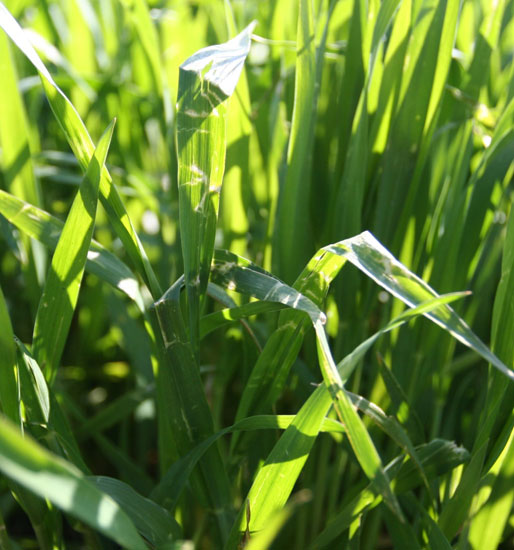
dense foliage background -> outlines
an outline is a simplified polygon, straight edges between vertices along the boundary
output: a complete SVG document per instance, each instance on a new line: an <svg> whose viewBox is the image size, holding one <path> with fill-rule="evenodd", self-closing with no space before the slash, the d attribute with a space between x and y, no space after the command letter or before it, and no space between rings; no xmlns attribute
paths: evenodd
<svg viewBox="0 0 514 550"><path fill-rule="evenodd" d="M203 46L224 43L256 19L251 49L237 87L226 106L226 160L217 226L205 229L217 246L246 258L302 292L327 314L325 327L334 359L339 361L405 310L405 305L353 266L329 271L306 269L320 278L316 292L298 277L318 249L368 230L409 269L439 293L472 291L451 306L507 367L514 369L514 222L510 212L514 189L514 2L507 0L275 0L271 1L11 0L5 2L55 81L72 103L98 149L89 177L99 179L104 157L127 214L99 201L93 238L125 265L108 262L98 274L89 258L62 357L52 366L51 334L58 328L39 311L60 227L8 198L15 196L65 222L93 150L81 158L72 143L87 143L68 112L56 110L63 101L4 31L0 31L0 210L0 377L2 411L18 406L18 425L52 453L21 472L51 472L56 454L75 466L77 478L114 497L127 515L126 535L138 531L152 548L231 548L261 529L271 542L255 542L255 548L440 548L477 549L514 548L513 382L456 339L451 325L444 330L421 317L381 335L368 353L348 362L346 389L364 398L365 426L384 465L401 456L403 478L393 467L388 471L397 505L382 503L388 490L369 483L363 460L339 423L290 442L291 459L308 458L281 488L279 478L259 503L245 496L266 465L270 466L289 417L263 417L215 443L195 468L182 464L173 474L187 484L170 500L154 488L173 464L213 433L254 415L297 415L322 378L315 334L304 314L247 307L250 294L260 299L258 278L241 295L222 277L235 258L217 255L209 298L194 304L187 253L185 229L187 209L178 191L179 165L182 144L177 142L179 65ZM55 465L55 478L36 477L22 489L7 457L36 455L36 447L23 449L8 423L0 424L1 501L0 548L112 548L123 540L102 525L99 503L79 492L86 514L46 493L65 474ZM173 298L182 308L186 346L171 360L196 368L190 384L170 389L159 351L165 348L150 306L186 271L187 296ZM163 405L175 395L191 395L202 386L209 424L182 447L181 423ZM221 133L216 145L203 151L223 171L223 130L210 121L209 131ZM128 247L120 225L129 218L142 246ZM238 306L224 317L245 317L244 323L217 316L195 327L195 317ZM276 331L288 323L292 329L281 342ZM113 118L117 119L109 148L110 132L100 137ZM127 485L116 485L91 475L114 477ZM160 504L137 500L128 487ZM223 480L208 486L219 466ZM49 384L38 378L37 358ZM45 487L37 498L31 492L37 484ZM57 412L44 416L44 403ZM19 339L15 359L12 333ZM264 374L252 380L257 364Z"/></svg>

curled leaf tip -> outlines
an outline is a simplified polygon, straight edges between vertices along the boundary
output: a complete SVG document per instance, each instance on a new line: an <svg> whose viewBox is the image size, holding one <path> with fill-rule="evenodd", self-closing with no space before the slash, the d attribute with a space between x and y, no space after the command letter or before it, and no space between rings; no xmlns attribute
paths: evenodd
<svg viewBox="0 0 514 550"><path fill-rule="evenodd" d="M250 50L251 39L251 35L257 23L256 21L252 21L244 30L235 37L225 43L217 45L209 46L198 51L186 60L180 67L181 70L194 72L205 81L217 87L228 97L233 93L238 81L244 65L245 60Z"/></svg>

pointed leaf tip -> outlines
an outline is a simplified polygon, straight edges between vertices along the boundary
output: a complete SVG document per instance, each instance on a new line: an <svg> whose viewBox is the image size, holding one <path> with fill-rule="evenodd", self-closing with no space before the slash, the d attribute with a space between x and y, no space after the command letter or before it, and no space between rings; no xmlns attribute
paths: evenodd
<svg viewBox="0 0 514 550"><path fill-rule="evenodd" d="M245 61L250 49L251 39L251 35L257 23L256 21L252 21L244 30L235 37L225 43L206 47L198 51L186 60L180 67L181 70L196 72L200 76L208 82L216 86L228 97L234 92L236 86L243 68ZM201 74L206 70L205 74Z"/></svg>

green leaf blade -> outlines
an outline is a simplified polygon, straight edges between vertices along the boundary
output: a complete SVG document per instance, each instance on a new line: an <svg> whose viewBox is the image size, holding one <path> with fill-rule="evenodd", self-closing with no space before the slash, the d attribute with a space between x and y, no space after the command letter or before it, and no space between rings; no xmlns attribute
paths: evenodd
<svg viewBox="0 0 514 550"><path fill-rule="evenodd" d="M111 140L114 126L114 120L106 130L100 141L77 194L58 242L37 313L33 339L33 353L38 362L44 369L49 380L54 380L77 300L88 251L93 233L101 171L105 161Z"/></svg>
<svg viewBox="0 0 514 550"><path fill-rule="evenodd" d="M17 379L16 365L15 344L12 326L3 291L0 286L0 326L3 328L0 331L0 403L3 413L14 422L17 426L21 426L21 420L19 396L19 391Z"/></svg>
<svg viewBox="0 0 514 550"><path fill-rule="evenodd" d="M32 238L37 240L52 250L56 248L64 224L59 219L52 216L47 212L20 199L0 189L0 213L12 224ZM97 242L92 240L86 263L86 270L92 273L127 295L131 300L135 301L139 308L143 311L145 307L137 279L130 269L119 259Z"/></svg>
<svg viewBox="0 0 514 550"><path fill-rule="evenodd" d="M207 289L209 270L213 252L220 193L225 165L227 100L233 93L250 47L250 34L256 23L252 23L236 37L224 44L207 47L195 53L180 66L179 84L177 104L177 131L179 207L181 236L189 315L189 324L194 350L198 344L200 305Z"/></svg>
<svg viewBox="0 0 514 550"><path fill-rule="evenodd" d="M18 23L4 5L0 3L0 25L17 46L30 61L38 71L46 94L53 112L63 131L69 144L84 172L87 168L94 152L94 145L85 126L76 109L56 83L29 41ZM100 185L100 191L102 203L116 232L122 241L134 265L147 284L152 294L155 298L163 294L139 239L132 225L125 208L106 168L102 166Z"/></svg>
<svg viewBox="0 0 514 550"><path fill-rule="evenodd" d="M148 548L130 520L113 500L90 484L78 470L58 457L54 456L30 439L22 437L18 430L5 420L0 417L0 469L4 474L44 499L48 499L60 509L73 515L130 550L144 550Z"/></svg>

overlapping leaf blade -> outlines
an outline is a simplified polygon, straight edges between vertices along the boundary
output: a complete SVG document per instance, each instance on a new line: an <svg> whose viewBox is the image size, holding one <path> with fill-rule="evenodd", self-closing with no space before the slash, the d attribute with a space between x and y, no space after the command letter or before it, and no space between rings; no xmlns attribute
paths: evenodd
<svg viewBox="0 0 514 550"><path fill-rule="evenodd" d="M287 171L278 211L277 224L278 233L276 243L280 252L277 262L281 265L280 272L283 279L292 281L307 258L312 233L309 226L309 180L303 177L303 173L309 173L311 162L312 136L314 129L316 109L312 109L316 101L316 59L314 9L313 3L309 0L300 0L297 29L295 96L292 124L287 153Z"/></svg>
<svg viewBox="0 0 514 550"><path fill-rule="evenodd" d="M7 476L43 498L49 500L60 509L73 515L130 550L146 550L146 545L129 518L113 500L96 488L73 466L47 451L27 437L23 437L13 426L4 419L0 418L0 470Z"/></svg>
<svg viewBox="0 0 514 550"><path fill-rule="evenodd" d="M280 314L278 327L268 340L253 369L248 382L245 387L237 410L236 419L240 420L246 416L261 412L268 412L284 388L290 369L299 351L305 332L309 326L309 322L306 316L299 311L287 310ZM331 282L344 264L344 260L320 250L311 260L295 282L294 289L302 295L309 299L320 309ZM234 438L232 444L234 448L238 440ZM213 277L218 276L214 270Z"/></svg>
<svg viewBox="0 0 514 550"><path fill-rule="evenodd" d="M329 545L349 527L353 521L366 511L370 510L381 502L381 497L375 495L371 483L349 502L345 504L342 508L328 523L326 527L312 543L308 550ZM416 453L427 476L430 481L469 460L469 453L461 447L457 447L454 443L436 439L427 444L416 447ZM387 465L386 472L394 480L395 492L403 493L414 488L423 482L419 475L419 468L412 460L402 463L400 456Z"/></svg>
<svg viewBox="0 0 514 550"><path fill-rule="evenodd" d="M435 303L433 310L423 310L422 303L439 299L437 295L429 286L403 266L368 232L326 247L323 252L340 258L340 267L347 259L385 289L411 307L421 307L421 313L486 358L492 357L498 369L510 376L510 371L474 334L454 311L446 304ZM312 395L302 409L308 420L299 413L292 425L276 446L259 472L250 492L249 499L259 519L252 521L253 528L258 530L271 510L282 507L292 487L292 483L286 490L285 479L294 482L302 467L319 429L320 422L328 410L331 400L328 396L315 398L311 405ZM322 370L327 386L331 389L332 399L342 419L357 457L369 478L380 479L378 485L393 509L396 505L386 477L381 468L380 460L366 430L344 394L343 383L333 361L319 316L310 312L316 330ZM238 267L232 256L225 264L215 264L214 279L224 279L227 286L237 289L242 278L242 289L263 300L278 283L277 279L262 272L260 268L249 269L249 264L241 260L242 265ZM367 347L361 347L359 353L350 357L348 363L353 367ZM233 528L228 548L237 541L237 531ZM238 529L243 530L243 516L240 512ZM256 279L253 285L248 285L245 277ZM390 330L398 325L394 322L384 330ZM282 481L279 487L274 476L279 476ZM295 449L295 458L290 458L291 449ZM298 305L301 301L297 299L291 302ZM368 346L376 339L368 340ZM234 274L239 271L239 280ZM289 289L293 296L295 290ZM316 258L323 257L319 253Z"/></svg>
<svg viewBox="0 0 514 550"><path fill-rule="evenodd" d="M233 93L250 47L250 37L254 22L237 36L225 44L207 47L197 52L181 65L177 104L177 135L180 224L191 337L195 351L198 343L200 305L207 289L209 270L213 252L220 194L225 164L226 101Z"/></svg>
<svg viewBox="0 0 514 550"><path fill-rule="evenodd" d="M213 252L220 194L225 162L226 101L233 93L250 47L250 34L256 24L252 23L236 37L224 44L207 47L195 53L181 65L178 91L176 132L178 160L179 213L184 267L184 274L155 305L155 324L160 333L158 343L161 359L157 374L157 394L160 412L160 444L164 467L168 467L172 460L184 455L214 432L214 423L205 394L198 365L199 347L200 308L207 289L211 261ZM231 521L231 504L229 482L218 448L214 446L199 464L199 469L193 476L194 488L201 497L207 498L216 514L222 542L226 539ZM188 323L184 323L180 303L181 287L186 284Z"/></svg>
<svg viewBox="0 0 514 550"><path fill-rule="evenodd" d="M23 101L22 95L18 87L18 78L12 49L8 37L2 33L0 40L0 70L3 76L3 85L0 91L0 119L2 123L0 127L0 145L2 149L1 166L3 170L4 181L7 189L24 199L35 204L40 204L40 188L34 174L34 166L31 156L34 146L34 141L30 136L26 110ZM27 237L23 236L18 243L22 250L22 268L30 298L31 306L35 312L40 294L39 273L44 266L45 256L40 246L31 242Z"/></svg>
<svg viewBox="0 0 514 550"><path fill-rule="evenodd" d="M122 203L105 196L111 228L100 209L96 237L105 249L92 242L85 268L121 290L145 310L136 279L106 248L128 262L151 290L140 289L149 303L162 295L151 273L155 269L166 288L183 273L174 137L178 120L172 104L178 85L178 65L193 51L232 36L253 17L260 21L245 75L231 101L227 132L229 149L216 243L292 281L315 247L369 230L438 292L469 288L473 296L455 307L467 325L458 324L448 310L449 296L433 297L430 291L396 288L408 302L419 299L439 323L484 353L485 346L470 335L468 325L487 343L503 248L502 280L494 309L492 351L505 364L485 369L483 359L465 348L445 330L423 321L395 330L413 314L401 300L393 300L355 270L344 275L328 295L325 290L356 244L319 251L320 272L299 277L293 289L326 313L331 350L325 344L320 356L337 398L341 386L330 353L339 360L338 371L352 405L359 406L380 456L394 456L396 444L405 452L385 471L413 527L402 525L383 505L383 498L354 465L344 434L317 438L317 425L333 402L323 384L307 418L268 423L275 433L232 432L231 451L217 439L221 425L245 423L247 415L281 409L298 412L317 381L315 335L302 339L312 325L308 313L277 302L254 301L232 295L233 285L251 291L253 267L217 280L228 290L210 288L215 305L200 299L187 319L188 298L178 292L173 306L185 316L177 320L161 303L167 341L173 342L178 331L184 344L161 361L143 338L142 318L131 303L88 276L81 295L81 308L71 328L67 362L55 390L47 385L29 349L18 342L17 365L25 430L86 473L105 461L141 494L148 494L155 482L148 474L159 470L167 482L159 485L160 494L198 545L222 546L207 491L219 492L218 445L232 478L227 505L243 504L236 529L255 546L272 544L251 531L275 504L283 509L263 518L265 536L287 517L273 546L291 548L374 545L385 531L396 548L447 547L454 532L453 545L492 548L508 543L512 498L512 384L505 376L512 368L511 296L506 247L513 226L505 227L512 203L513 118L512 9L509 1L388 0L237 2L174 2L172 10L140 0L113 2L25 0L6 4L26 31L16 35L20 44L31 42L74 107L43 77L45 89L20 50L5 37L0 44L3 87L0 93L0 187L0 208L14 224L0 216L0 277L9 315L15 333L29 341L46 268L47 251L26 236L39 236L53 250L63 227L35 206L62 216L81 178L56 121L60 120L85 172L94 149L77 112L92 136L99 136L107 119L118 118L111 174L122 174ZM40 548L60 548L70 530L59 531L60 510L8 479L7 484L30 519ZM426 460L426 437L454 438L473 451L471 464L451 473L458 452L444 467ZM186 420L199 420L198 442L189 439L178 451L177 425L187 434L187 423L178 415L186 397L200 404L201 416L187 411ZM260 473L257 469L277 436L276 428L287 427L282 447ZM297 508L289 497L292 487L314 487L310 501ZM167 541L164 528L157 539L146 530L147 541L163 550L181 546L181 541ZM22 511L17 504L4 515L14 547L20 542L9 527ZM2 398L14 403L13 373L9 366ZM72 522L94 548L94 528ZM149 268L126 211L150 254ZM2 342L10 365L12 345L10 330ZM254 499L247 507L245 492L255 478ZM161 329L144 319L151 339ZM363 356L377 342L379 369L374 355ZM102 178L104 196L111 192L108 179ZM41 182L42 202L31 191ZM277 287L274 298L282 300L287 296ZM389 284L399 280L393 265ZM58 118L49 111L45 91ZM153 340L165 348L160 333ZM157 379L153 387L150 359ZM177 373L185 387L176 388ZM234 520L227 513L224 529Z"/></svg>
<svg viewBox="0 0 514 550"><path fill-rule="evenodd" d="M39 426L44 432L51 449L65 458L84 473L91 473L79 450L74 434L51 387L47 385L44 375L37 362L26 347L19 340L15 338L18 352L17 362L21 388L20 392L24 407L24 422L30 426Z"/></svg>
<svg viewBox="0 0 514 550"><path fill-rule="evenodd" d="M480 434L477 438L477 444L484 442L494 429L494 423L503 428L487 462L484 474L495 474L496 478L493 486L484 485L478 494L482 507L473 519L470 532L470 538L474 544L487 548L492 548L500 542L509 515L513 497L512 492L503 496L504 484L501 480L505 474L508 479L512 475L514 446L512 432L512 412L509 407L513 389L504 385L500 373L492 372L492 381L482 419ZM510 213L503 255L501 280L498 286L493 313L493 327L492 331L493 349L507 364L514 364L514 339L511 337L514 329L514 315L512 309L512 297L514 293L514 216ZM501 410L498 405L503 401L506 406ZM503 498L494 498L500 494Z"/></svg>
<svg viewBox="0 0 514 550"><path fill-rule="evenodd" d="M180 528L171 514L151 500L145 498L135 491L131 486L116 479L104 476L91 476L86 479L95 486L102 492L111 496L131 519L141 535L152 544L157 546L166 544L180 537Z"/></svg>
<svg viewBox="0 0 514 550"><path fill-rule="evenodd" d="M199 443L211 436L214 431L214 421L205 394L197 362L194 355L180 307L180 294L184 283L181 277L154 306L155 322L161 359L156 376L158 402L160 409L160 441L162 466L167 469L171 463L187 453ZM198 495L209 501L216 514L222 539L226 538L231 521L230 492L227 474L218 449L214 446L199 464L199 469L192 478L193 486Z"/></svg>
<svg viewBox="0 0 514 550"><path fill-rule="evenodd" d="M73 204L56 247L39 306L34 327L33 352L35 357L44 370L48 380L54 379L67 336L77 301L84 268L94 228L100 179L111 140L114 125L113 121L103 135L93 156Z"/></svg>
<svg viewBox="0 0 514 550"><path fill-rule="evenodd" d="M22 29L4 5L0 3L0 25L18 47L38 70L44 89L53 111L66 136L68 142L84 172L86 171L94 152L94 146L85 126L73 105L57 85L45 66L24 34ZM99 187L102 203L116 232L122 241L139 274L144 279L155 298L161 294L160 288L147 257L128 217L127 213L116 189L113 185L109 172L104 166L101 171L101 178Z"/></svg>
<svg viewBox="0 0 514 550"><path fill-rule="evenodd" d="M63 222L37 207L27 203L16 197L0 189L0 213L11 223L31 237L39 241L44 245L52 250L56 248L63 226ZM94 274L127 295L131 299L135 301L140 309L144 310L144 303L140 291L138 281L132 272L123 262L97 242L92 239L90 249L87 254L85 269Z"/></svg>

